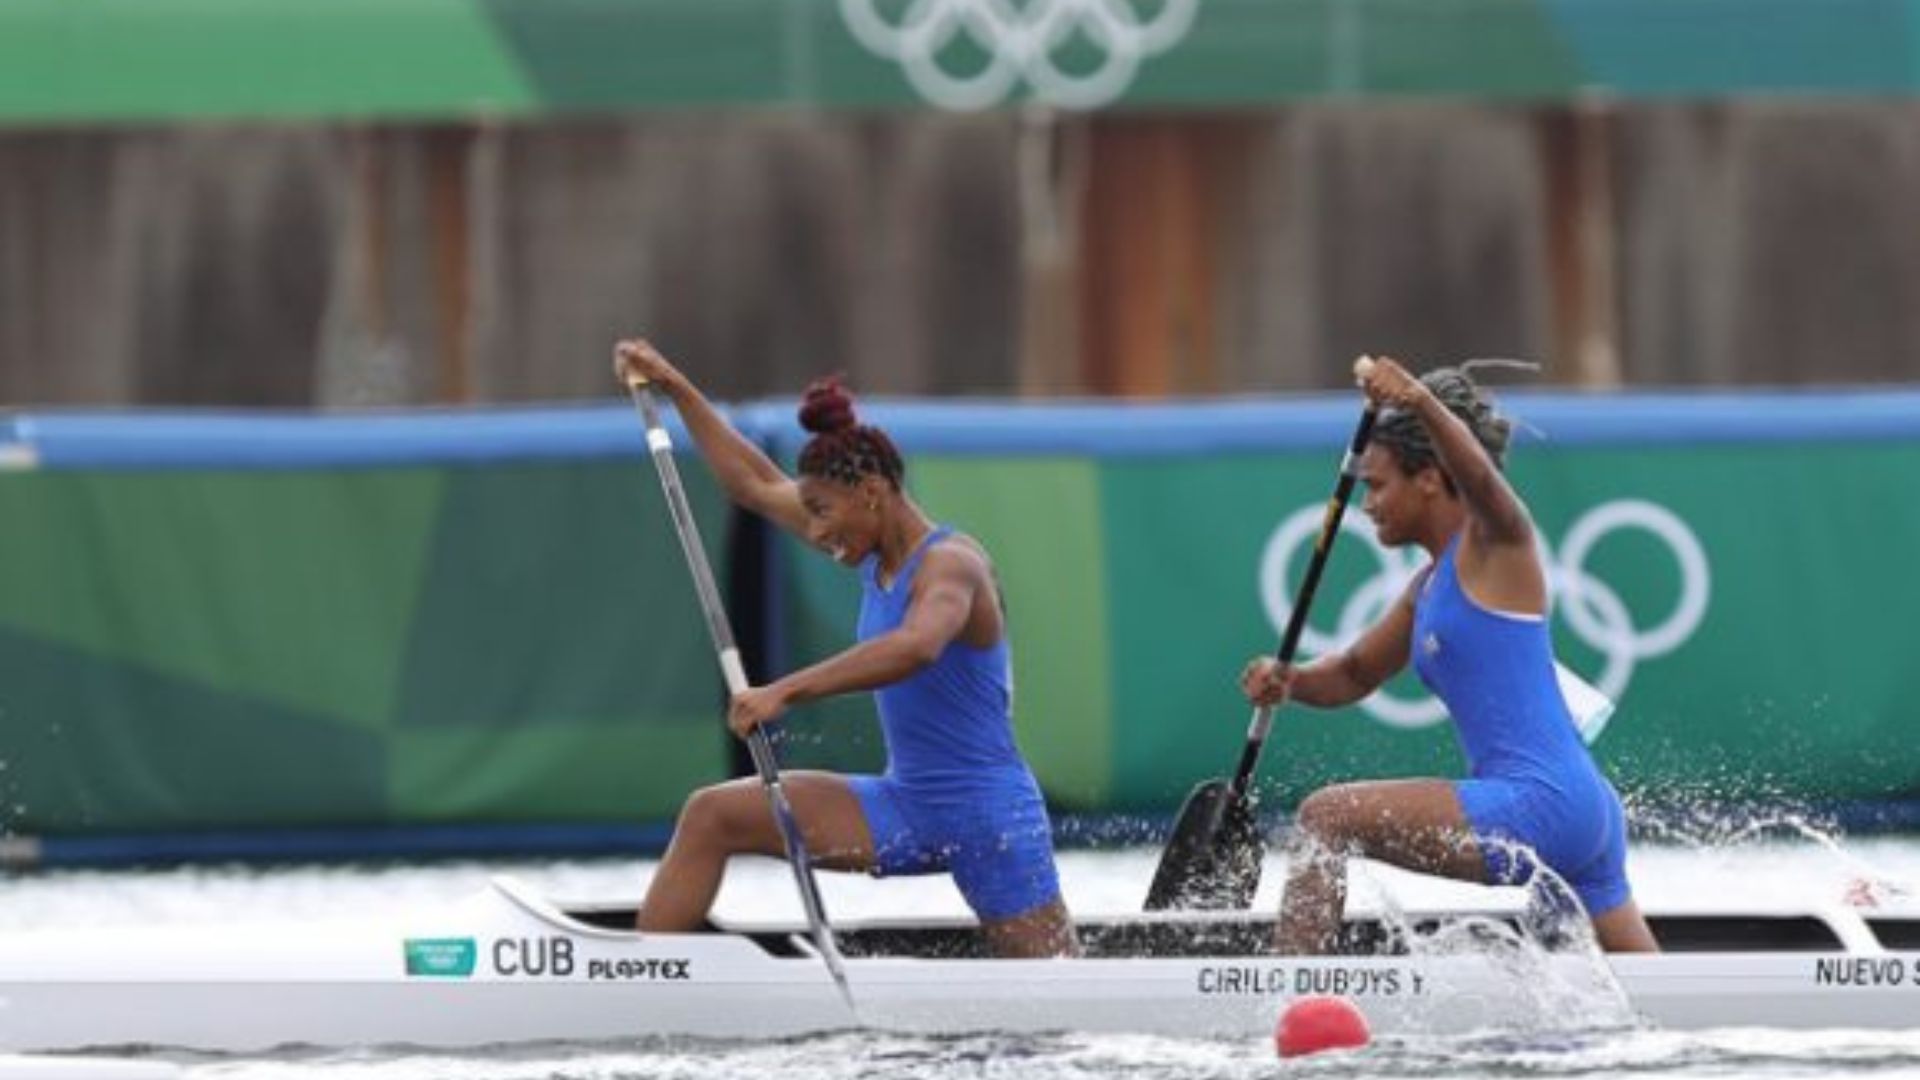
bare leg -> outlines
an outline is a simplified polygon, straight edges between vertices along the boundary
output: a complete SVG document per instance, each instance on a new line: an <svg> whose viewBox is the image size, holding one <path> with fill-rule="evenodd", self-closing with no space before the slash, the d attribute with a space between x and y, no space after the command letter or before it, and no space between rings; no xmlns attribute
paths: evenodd
<svg viewBox="0 0 1920 1080"><path fill-rule="evenodd" d="M1283 887L1281 911L1273 942L1275 950L1284 955L1316 955L1330 952L1334 947L1347 896L1346 854L1305 831L1297 829L1288 840L1288 877Z"/></svg>
<svg viewBox="0 0 1920 1080"><path fill-rule="evenodd" d="M1337 785L1317 791L1302 803L1296 816L1293 850L1274 947L1285 955L1325 954L1335 947L1347 896L1346 858L1359 854L1415 871L1475 882L1485 882L1484 862L1451 782L1439 780L1396 780Z"/></svg>
<svg viewBox="0 0 1920 1080"><path fill-rule="evenodd" d="M1073 923L1062 899L1057 899L1006 919L982 923L982 930L990 952L998 958L1079 957L1081 951Z"/></svg>
<svg viewBox="0 0 1920 1080"><path fill-rule="evenodd" d="M758 778L748 777L703 788L693 793L683 808L673 836L636 919L636 929L649 932L693 931L702 925L716 895L729 857L746 852L784 858L785 848L771 806ZM857 798L844 778L828 772L783 772L781 779L814 865L831 869L865 871L873 865L873 843Z"/></svg>
<svg viewBox="0 0 1920 1080"><path fill-rule="evenodd" d="M1605 952L1660 952L1659 945L1634 901L1628 901L1592 919L1592 924L1598 944Z"/></svg>

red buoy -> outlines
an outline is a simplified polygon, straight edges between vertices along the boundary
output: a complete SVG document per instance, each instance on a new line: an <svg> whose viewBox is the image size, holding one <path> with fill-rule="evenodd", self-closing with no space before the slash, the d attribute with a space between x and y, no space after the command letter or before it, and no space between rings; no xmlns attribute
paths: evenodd
<svg viewBox="0 0 1920 1080"><path fill-rule="evenodd" d="M1292 1001L1281 1014L1274 1034L1276 1049L1281 1057L1293 1057L1333 1049L1347 1049L1365 1047L1370 1042L1370 1030L1363 1014L1348 998L1335 996L1307 996Z"/></svg>

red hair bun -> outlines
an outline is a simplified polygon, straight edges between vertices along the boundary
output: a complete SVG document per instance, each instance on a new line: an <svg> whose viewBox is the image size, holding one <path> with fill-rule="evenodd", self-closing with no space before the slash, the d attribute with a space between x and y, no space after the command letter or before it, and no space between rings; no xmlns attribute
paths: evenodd
<svg viewBox="0 0 1920 1080"><path fill-rule="evenodd" d="M837 376L814 381L806 390L799 411L799 422L803 429L813 434L825 434L853 428L857 423L852 396L844 389Z"/></svg>

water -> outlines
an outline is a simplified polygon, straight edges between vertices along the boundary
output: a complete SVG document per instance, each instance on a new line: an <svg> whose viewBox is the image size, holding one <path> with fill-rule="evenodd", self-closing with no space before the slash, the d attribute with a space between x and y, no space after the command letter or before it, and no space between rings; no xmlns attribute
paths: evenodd
<svg viewBox="0 0 1920 1080"><path fill-rule="evenodd" d="M1267 1041L1078 1035L928 1037L850 1033L780 1042L645 1041L547 1045L462 1054L393 1051L283 1051L264 1056L162 1056L181 1065L190 1080L638 1080L807 1080L858 1077L1187 1080L1289 1077L1863 1077L1920 1080L1920 994L1915 999L1915 1028L1904 1032L1734 1030L1678 1034L1624 1025L1604 992L1570 993L1563 986L1543 999L1540 1035L1384 1040L1362 1051L1281 1062ZM479 888L491 873L509 872L564 900L637 896L653 866L619 861L436 864L419 867L190 868L163 872L64 872L12 878L0 883L0 930L111 923L167 927L263 917L286 918L376 914L401 904L451 902ZM1713 845L1673 842L1636 848L1631 870L1640 897L1651 906L1709 907L1729 893L1831 903L1868 882L1884 896L1920 882L1920 838L1837 841L1783 822L1778 827L1748 828ZM1088 913L1137 910L1158 853L1134 849L1108 852L1068 851L1061 855L1062 884L1073 908ZM964 913L959 897L943 878L879 882L831 873L820 880L828 909L835 917ZM800 918L785 866L760 860L737 860L716 907L723 916ZM1378 907L1474 900L1481 891L1368 865L1355 871L1355 900ZM1283 866L1268 864L1256 905L1274 906Z"/></svg>

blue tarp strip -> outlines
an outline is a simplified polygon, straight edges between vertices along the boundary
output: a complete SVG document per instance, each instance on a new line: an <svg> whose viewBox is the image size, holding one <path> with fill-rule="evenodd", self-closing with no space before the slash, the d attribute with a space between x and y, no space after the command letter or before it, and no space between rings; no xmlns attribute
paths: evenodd
<svg viewBox="0 0 1920 1080"><path fill-rule="evenodd" d="M222 470L379 467L636 456L645 452L638 421L626 403L508 409L399 411L342 415L233 411L25 412L0 420L0 460L42 468L83 470L196 469ZM1167 403L873 400L862 407L862 418L886 427L907 453L1131 457L1339 449L1358 410L1353 394L1287 398L1243 398ZM1519 421L1519 441L1571 446L1873 441L1920 438L1920 389L1891 388L1835 392L1573 394L1514 390L1499 395L1503 408ZM791 402L754 402L727 410L744 433L782 456L790 456L803 440ZM672 419L676 445L687 448L686 432Z"/></svg>
<svg viewBox="0 0 1920 1080"><path fill-rule="evenodd" d="M630 405L471 410L431 410L343 415L222 411L83 411L18 414L10 419L15 442L29 448L39 468L74 470L198 469L233 470L378 467L555 460L645 455L646 448L639 418ZM686 431L670 410L666 411L668 428L680 448L691 445Z"/></svg>

